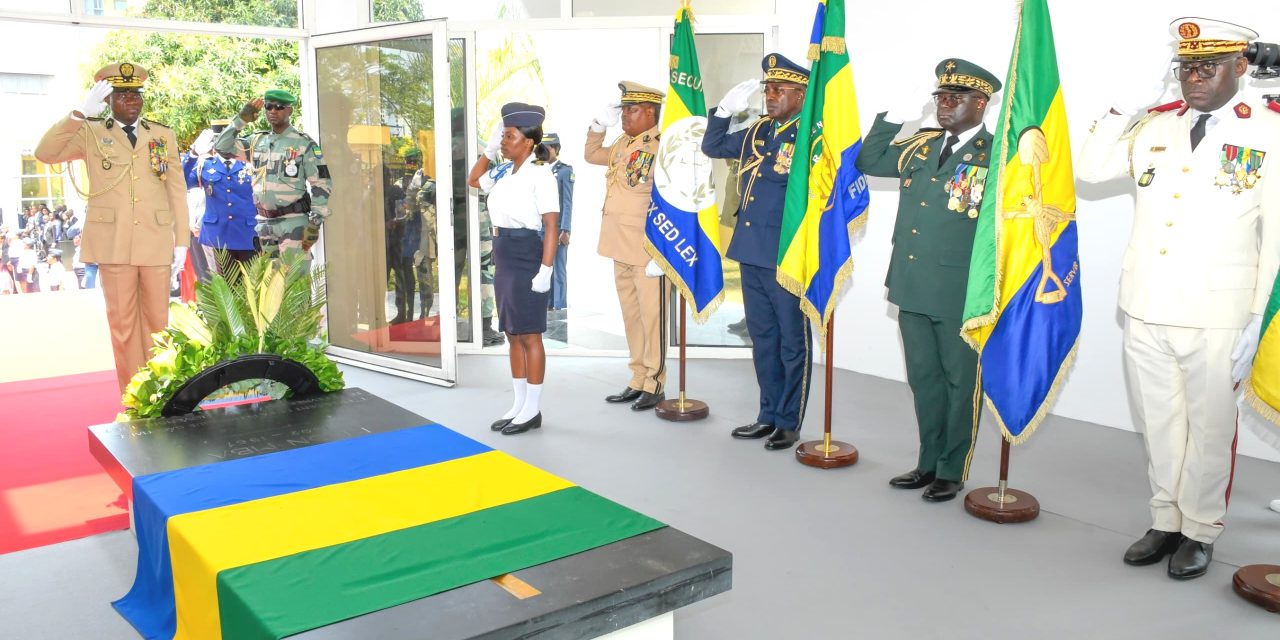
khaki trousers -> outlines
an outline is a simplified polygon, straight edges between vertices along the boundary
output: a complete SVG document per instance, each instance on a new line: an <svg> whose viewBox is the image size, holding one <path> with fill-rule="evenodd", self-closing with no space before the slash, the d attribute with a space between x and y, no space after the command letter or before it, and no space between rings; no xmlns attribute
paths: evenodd
<svg viewBox="0 0 1280 640"><path fill-rule="evenodd" d="M170 266L142 266L101 264L99 268L99 278L103 289L119 387L122 394L132 376L148 361L152 342L151 335L167 327L170 286Z"/></svg>
<svg viewBox="0 0 1280 640"><path fill-rule="evenodd" d="M1222 531L1233 473L1237 424L1236 396L1231 378L1231 353L1240 329L1202 329L1149 324L1127 315L1124 330L1124 359L1129 378L1130 400L1145 431L1152 496L1150 503L1154 530L1179 533L1198 542L1212 543Z"/></svg>
<svg viewBox="0 0 1280 640"><path fill-rule="evenodd" d="M666 335L665 327L666 305L666 277L647 278L644 266L636 266L614 261L615 284L619 299L630 356L629 366L632 372L632 378L628 384L630 388L653 393L662 387L665 380L665 357Z"/></svg>

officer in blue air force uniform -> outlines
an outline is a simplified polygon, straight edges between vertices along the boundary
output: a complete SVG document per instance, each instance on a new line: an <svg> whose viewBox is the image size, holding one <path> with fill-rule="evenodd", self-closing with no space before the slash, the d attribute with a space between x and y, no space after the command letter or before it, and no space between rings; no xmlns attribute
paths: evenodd
<svg viewBox="0 0 1280 640"><path fill-rule="evenodd" d="M748 80L730 90L710 118L701 149L708 157L739 160L737 185L740 195L736 226L726 256L740 263L747 329L752 341L752 355L761 396L757 421L733 430L732 437L748 439L767 437L766 450L789 450L798 439L807 400L812 356L809 323L800 309L799 299L776 282L776 267L785 194L795 151L796 129L808 82L808 70L775 53L763 58L764 81ZM731 117L747 110L751 94L763 83L767 115L740 132L728 134Z"/></svg>
<svg viewBox="0 0 1280 640"><path fill-rule="evenodd" d="M252 167L230 152L217 152L212 156L188 155L182 163L188 189L201 188L207 200L200 223L199 241L213 270L221 273L217 253L224 250L232 261L241 262L249 261L256 252L255 209L253 202Z"/></svg>
<svg viewBox="0 0 1280 640"><path fill-rule="evenodd" d="M557 133L545 133L542 144L546 146L551 153L550 160L551 169L557 183L560 205L559 232L558 245L553 268L552 287L547 308L554 310L562 310L567 308L567 255L571 232L573 191L575 178L573 167L560 159L561 141Z"/></svg>

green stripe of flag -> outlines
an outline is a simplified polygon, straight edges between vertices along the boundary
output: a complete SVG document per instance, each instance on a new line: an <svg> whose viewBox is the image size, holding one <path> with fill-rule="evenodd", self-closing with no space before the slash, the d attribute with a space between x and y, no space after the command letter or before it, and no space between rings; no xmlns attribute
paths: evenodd
<svg viewBox="0 0 1280 640"><path fill-rule="evenodd" d="M691 22L691 11L687 8L681 8L675 27L672 50L677 59L672 61L671 69L672 77L669 86L691 115L705 117L707 112L702 86L700 70L695 45L695 38ZM688 74L688 81L681 81L678 77L680 73ZM697 90L690 86L696 82Z"/></svg>
<svg viewBox="0 0 1280 640"><path fill-rule="evenodd" d="M576 486L538 497L416 527L221 572L216 578L223 638L242 640L284 637L585 551L663 527L661 523Z"/></svg>

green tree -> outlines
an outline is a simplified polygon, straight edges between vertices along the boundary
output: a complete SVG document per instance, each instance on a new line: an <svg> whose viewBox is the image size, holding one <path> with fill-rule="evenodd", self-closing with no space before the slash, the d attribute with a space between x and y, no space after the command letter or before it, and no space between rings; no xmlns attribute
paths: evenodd
<svg viewBox="0 0 1280 640"><path fill-rule="evenodd" d="M170 19L197 22L298 28L297 0L259 0L253 3L240 0L147 0L140 11L129 12L140 17Z"/></svg>
<svg viewBox="0 0 1280 640"><path fill-rule="evenodd" d="M373 22L387 23L419 21L424 19L423 9L419 0L373 0L372 6Z"/></svg>

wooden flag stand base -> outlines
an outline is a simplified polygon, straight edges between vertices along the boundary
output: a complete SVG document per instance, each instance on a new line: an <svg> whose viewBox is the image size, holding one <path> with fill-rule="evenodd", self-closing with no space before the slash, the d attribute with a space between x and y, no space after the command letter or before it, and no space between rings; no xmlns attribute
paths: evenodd
<svg viewBox="0 0 1280 640"><path fill-rule="evenodd" d="M826 335L826 347L825 370L826 378L824 436L822 440L801 443L795 453L797 461L808 466L824 469L840 468L855 464L859 456L858 450L851 444L831 439L832 407L833 353L834 313L828 323Z"/></svg>
<svg viewBox="0 0 1280 640"><path fill-rule="evenodd" d="M968 493L965 498L964 505L967 512L972 516L1000 524L1028 522L1039 516L1040 506L1035 497L1021 490L1009 489L1007 485L1010 450L1009 442L1002 437L1002 443L999 486L978 488Z"/></svg>
<svg viewBox="0 0 1280 640"><path fill-rule="evenodd" d="M1273 613L1280 613L1280 566L1274 565L1249 565L1239 569L1233 576L1233 589L1240 597Z"/></svg>
<svg viewBox="0 0 1280 640"><path fill-rule="evenodd" d="M679 369L680 379L679 398L661 401L655 408L656 416L662 419L675 422L684 422L700 420L706 418L709 414L709 408L707 404L699 400L687 399L685 390L686 338L685 324L686 302L684 296L680 295L681 302L680 307L679 330L680 343L679 352Z"/></svg>

